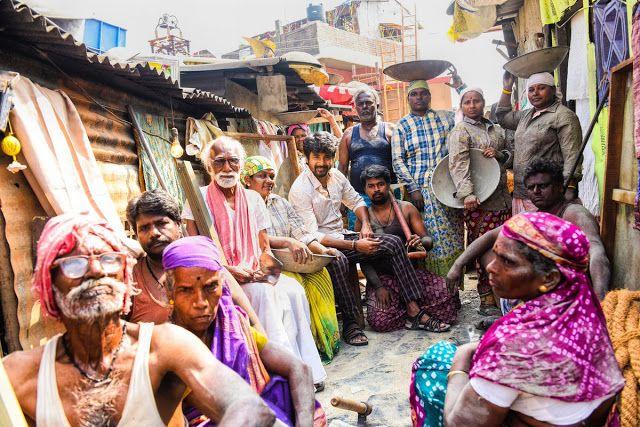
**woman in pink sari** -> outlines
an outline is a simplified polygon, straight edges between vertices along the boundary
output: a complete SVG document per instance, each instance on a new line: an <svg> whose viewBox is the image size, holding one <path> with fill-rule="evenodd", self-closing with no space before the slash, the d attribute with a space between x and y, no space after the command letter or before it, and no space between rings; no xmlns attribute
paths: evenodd
<svg viewBox="0 0 640 427"><path fill-rule="evenodd" d="M456 349L454 359L433 361L446 352L429 350L414 365L415 382L410 390L415 425L496 426L604 425L615 420L611 410L615 397L625 383L618 368L602 311L587 274L589 247L588 239L578 227L551 214L537 212L517 215L506 222L493 248L495 258L487 267L493 291L502 298L514 298L524 301L509 313L495 322L478 343L469 343ZM448 372L444 384L432 384L419 378L429 378L435 370ZM437 402L445 403L438 408Z"/></svg>

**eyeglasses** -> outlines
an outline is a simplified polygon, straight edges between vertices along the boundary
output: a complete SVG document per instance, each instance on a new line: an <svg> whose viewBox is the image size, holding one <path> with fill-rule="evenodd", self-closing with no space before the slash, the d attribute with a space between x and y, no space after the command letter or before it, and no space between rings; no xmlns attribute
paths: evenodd
<svg viewBox="0 0 640 427"><path fill-rule="evenodd" d="M548 187L552 185L552 183L551 182L548 182L544 183L540 183L528 185L526 187L527 190L530 191L534 192L536 189L536 188L542 191L543 190L547 189Z"/></svg>
<svg viewBox="0 0 640 427"><path fill-rule="evenodd" d="M227 163L228 163L231 168L238 168L240 164L240 159L236 157L233 157L229 158L215 158L213 161L213 165L218 168L223 168L226 162Z"/></svg>
<svg viewBox="0 0 640 427"><path fill-rule="evenodd" d="M125 263L126 254L121 252L109 252L98 255L84 256L86 255L73 256L57 259L53 263L50 269L59 268L64 276L70 279L78 279L83 277L89 269L90 260L97 259L101 267L103 273L108 274L115 274L122 270Z"/></svg>

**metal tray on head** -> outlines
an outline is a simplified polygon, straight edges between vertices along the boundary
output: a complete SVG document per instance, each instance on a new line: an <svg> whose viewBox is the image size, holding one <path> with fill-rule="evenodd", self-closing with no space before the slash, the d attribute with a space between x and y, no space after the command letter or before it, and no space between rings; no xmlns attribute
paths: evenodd
<svg viewBox="0 0 640 427"><path fill-rule="evenodd" d="M387 67L382 71L388 76L399 81L409 82L417 80L429 80L437 77L453 66L449 61L443 60L419 60L395 64Z"/></svg>
<svg viewBox="0 0 640 427"><path fill-rule="evenodd" d="M500 182L500 167L496 158L485 158L480 149L470 149L471 179L474 185L474 193L479 199L481 203L485 201L494 193ZM438 163L432 176L431 187L436 197L439 201L447 206L455 208L464 208L464 201L455 197L456 188L451 177L449 169L449 156L447 155Z"/></svg>
<svg viewBox="0 0 640 427"><path fill-rule="evenodd" d="M567 55L569 51L569 47L565 46L558 46L542 49L530 52L517 57L504 64L503 68L510 73L519 78L528 78L535 73L548 72L552 73L560 65Z"/></svg>
<svg viewBox="0 0 640 427"><path fill-rule="evenodd" d="M289 125L301 123L306 123L318 115L316 110L303 110L305 111L286 112L280 113L276 113L276 117L285 125Z"/></svg>
<svg viewBox="0 0 640 427"><path fill-rule="evenodd" d="M319 271L335 259L335 257L330 255L325 255L313 254L312 259L305 264L296 262L291 252L287 249L271 249L274 255L283 265L282 270L297 273L307 274L314 273Z"/></svg>

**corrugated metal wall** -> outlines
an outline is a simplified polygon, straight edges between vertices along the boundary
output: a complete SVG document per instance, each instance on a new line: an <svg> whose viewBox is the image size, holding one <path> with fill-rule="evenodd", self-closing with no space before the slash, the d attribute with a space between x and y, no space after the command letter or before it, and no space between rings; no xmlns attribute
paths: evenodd
<svg viewBox="0 0 640 427"><path fill-rule="evenodd" d="M120 217L124 220L127 201L141 192L138 167L138 159L136 146L130 126L117 121L113 118L108 117L108 113L99 107L80 98L74 97L73 101L85 126L95 156L112 199ZM116 112L121 120L126 118L124 114Z"/></svg>
<svg viewBox="0 0 640 427"><path fill-rule="evenodd" d="M73 101L84 124L95 155L111 196L123 221L128 200L140 193L140 186L137 151L126 109L126 105L133 105L137 110L172 117L171 109L134 95L135 91L115 89L114 82L99 83L88 80L92 78L91 74L76 75L70 80L51 67L28 56L24 56L6 46L0 46L0 69L15 71L45 87L63 90ZM4 155L0 162L0 208L6 220L6 235L14 277L13 283L0 283L0 286L13 286L18 299L18 314L20 343L24 349L40 345L45 339L60 331L60 325L50 319L43 319L40 315L39 308L31 291L30 281L33 270L31 225L34 217L46 215L22 174L11 175L6 169L10 159ZM200 117L207 111L205 106L182 108L174 106L173 116L181 138L183 138L185 120L188 115ZM87 99L87 93L99 103L108 107L115 116ZM18 331L9 331L12 336Z"/></svg>

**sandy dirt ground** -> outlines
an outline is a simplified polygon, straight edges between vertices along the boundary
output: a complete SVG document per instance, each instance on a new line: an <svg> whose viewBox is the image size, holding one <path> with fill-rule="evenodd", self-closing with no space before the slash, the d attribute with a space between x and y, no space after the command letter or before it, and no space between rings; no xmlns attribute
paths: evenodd
<svg viewBox="0 0 640 427"><path fill-rule="evenodd" d="M355 347L344 344L336 358L330 364L325 366L328 376L324 391L316 394L316 398L320 401L326 411L330 427L357 426L357 413L332 407L330 401L333 396L339 396L367 402L373 406L373 412L367 418L366 426L411 426L410 409L408 401L412 364L430 345L440 340L453 339L460 343L469 342L469 327L482 318L477 311L479 303L474 281L466 278L465 290L461 292L462 309L457 322L449 332L439 334L421 331L411 331L403 330L386 333L377 333L367 328L366 332L369 339L369 345L364 347Z"/></svg>

